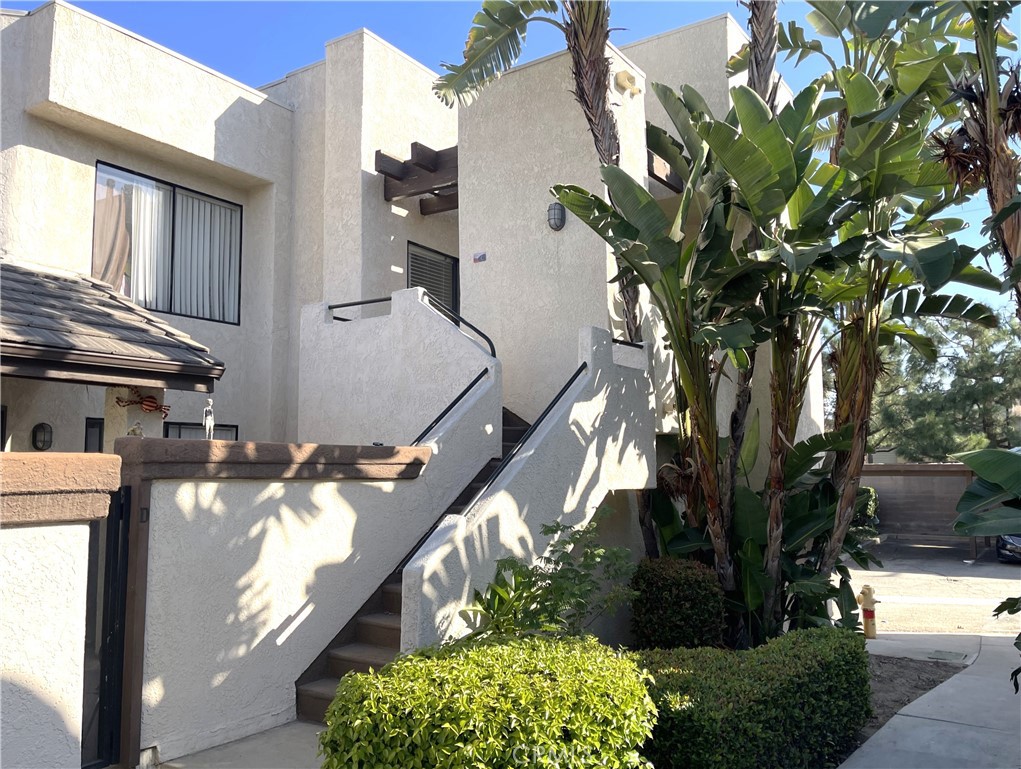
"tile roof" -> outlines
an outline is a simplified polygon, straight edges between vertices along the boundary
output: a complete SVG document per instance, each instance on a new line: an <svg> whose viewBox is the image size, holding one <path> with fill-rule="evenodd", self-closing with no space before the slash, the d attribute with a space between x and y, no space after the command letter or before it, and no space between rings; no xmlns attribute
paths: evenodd
<svg viewBox="0 0 1021 769"><path fill-rule="evenodd" d="M28 357L53 361L71 358L86 359L93 364L123 368L128 379L144 378L147 370L209 380L222 376L224 365L205 347L114 290L111 286L85 275L50 272L39 267L0 258L0 339L5 364L13 358ZM5 373L17 373L4 365Z"/></svg>

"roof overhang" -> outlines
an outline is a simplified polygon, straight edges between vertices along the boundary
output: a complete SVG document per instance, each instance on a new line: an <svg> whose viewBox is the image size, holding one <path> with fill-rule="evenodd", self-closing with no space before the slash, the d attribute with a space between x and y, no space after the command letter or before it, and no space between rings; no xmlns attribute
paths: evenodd
<svg viewBox="0 0 1021 769"><path fill-rule="evenodd" d="M54 270L3 258L0 264L0 374L23 378L108 386L139 386L212 393L215 381L224 374L224 364L204 346L106 284L90 276Z"/></svg>
<svg viewBox="0 0 1021 769"><path fill-rule="evenodd" d="M64 381L70 383L110 386L123 386L128 385L211 393L214 389L214 382L224 374L224 366L198 366L170 362L146 360L124 356L105 355L31 347L12 343L3 343L0 347L0 373L10 376L33 379Z"/></svg>

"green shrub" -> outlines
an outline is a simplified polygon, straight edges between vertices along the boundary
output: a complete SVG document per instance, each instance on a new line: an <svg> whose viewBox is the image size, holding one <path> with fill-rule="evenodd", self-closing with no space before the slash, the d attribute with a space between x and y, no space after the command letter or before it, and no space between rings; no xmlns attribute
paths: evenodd
<svg viewBox="0 0 1021 769"><path fill-rule="evenodd" d="M858 529L876 532L879 522L879 504L878 495L875 489L871 487L860 487L857 494L855 511L851 526Z"/></svg>
<svg viewBox="0 0 1021 769"><path fill-rule="evenodd" d="M320 737L320 753L325 756L324 769L394 767L413 769L558 766L563 767L631 767L645 765L637 750L651 733L655 712L645 686L645 678L633 661L589 638L534 637L451 646L403 657L374 674L349 674L342 679L335 699L326 713L327 727Z"/></svg>
<svg viewBox="0 0 1021 769"><path fill-rule="evenodd" d="M644 559L639 565L632 580L632 587L635 592L632 602L633 615L632 624L636 647L641 649L710 646L722 646L724 629L724 596L715 572L709 568L694 561L672 558Z"/></svg>
<svg viewBox="0 0 1021 769"><path fill-rule="evenodd" d="M852 632L829 627L794 631L750 651L736 652L717 649L704 649L638 652L634 655L655 679L649 690L660 714L652 739L643 752L660 769L783 769L823 767L846 751L871 714L868 661L863 638Z"/></svg>

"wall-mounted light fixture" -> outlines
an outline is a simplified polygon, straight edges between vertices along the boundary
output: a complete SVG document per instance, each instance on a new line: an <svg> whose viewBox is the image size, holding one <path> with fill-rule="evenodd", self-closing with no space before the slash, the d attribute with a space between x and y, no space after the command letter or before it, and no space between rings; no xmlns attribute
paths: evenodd
<svg viewBox="0 0 1021 769"><path fill-rule="evenodd" d="M51 425L44 423L38 423L32 429L32 444L33 448L39 451L44 451L51 448L53 435Z"/></svg>
<svg viewBox="0 0 1021 769"><path fill-rule="evenodd" d="M547 212L547 221L550 228L555 231L559 231L563 229L566 223L566 211L564 206L559 202L553 202L549 204Z"/></svg>

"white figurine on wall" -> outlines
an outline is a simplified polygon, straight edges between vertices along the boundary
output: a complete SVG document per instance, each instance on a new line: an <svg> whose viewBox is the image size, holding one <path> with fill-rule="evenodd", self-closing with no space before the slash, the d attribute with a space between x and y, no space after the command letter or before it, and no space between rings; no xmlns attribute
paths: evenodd
<svg viewBox="0 0 1021 769"><path fill-rule="evenodd" d="M143 429L141 421L135 421L133 425L127 431L126 435L132 437L144 437Z"/></svg>
<svg viewBox="0 0 1021 769"><path fill-rule="evenodd" d="M213 402L211 398L206 400L206 405L203 412L202 422L205 432L205 436L206 440L213 440L215 421L213 409Z"/></svg>

